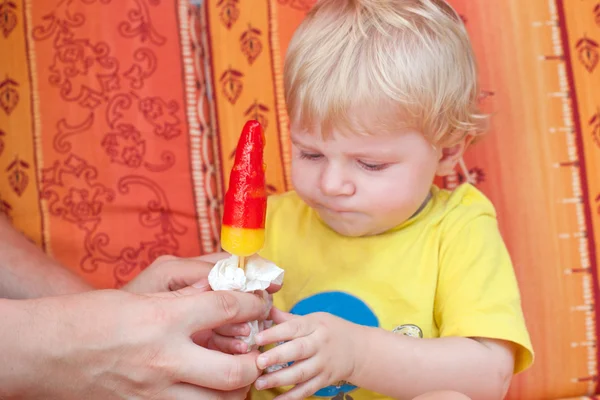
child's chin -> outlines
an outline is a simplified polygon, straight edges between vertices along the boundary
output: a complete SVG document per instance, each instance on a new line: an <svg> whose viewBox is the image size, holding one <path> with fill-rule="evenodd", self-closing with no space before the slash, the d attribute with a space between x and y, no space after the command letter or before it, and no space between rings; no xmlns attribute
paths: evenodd
<svg viewBox="0 0 600 400"><path fill-rule="evenodd" d="M352 237L357 237L366 236L370 235L369 231L365 227L356 225L358 224L345 223L341 223L338 221L325 221L328 226L334 231L339 234L343 236Z"/></svg>
<svg viewBox="0 0 600 400"><path fill-rule="evenodd" d="M373 236L381 234L386 232L394 227L380 227L372 225L362 224L358 223L344 222L336 220L328 220L323 218L326 225L331 229L340 235L348 237L362 237Z"/></svg>

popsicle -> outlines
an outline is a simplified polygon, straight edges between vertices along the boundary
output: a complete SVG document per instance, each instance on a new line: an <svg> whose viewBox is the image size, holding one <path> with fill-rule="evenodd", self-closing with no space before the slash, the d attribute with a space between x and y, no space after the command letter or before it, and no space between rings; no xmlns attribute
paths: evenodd
<svg viewBox="0 0 600 400"><path fill-rule="evenodd" d="M244 268L244 258L258 252L264 246L265 236L265 225L267 198L265 172L265 165L263 159L265 140L262 128L258 121L250 120L244 126L237 146L234 164L230 174L229 186L224 199L224 209L221 234L221 247L227 252L240 258L240 267Z"/></svg>

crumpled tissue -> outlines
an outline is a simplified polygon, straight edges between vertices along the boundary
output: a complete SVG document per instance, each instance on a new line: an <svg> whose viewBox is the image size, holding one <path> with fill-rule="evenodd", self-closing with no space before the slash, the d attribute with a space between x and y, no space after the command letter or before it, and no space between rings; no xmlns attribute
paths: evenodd
<svg viewBox="0 0 600 400"><path fill-rule="evenodd" d="M265 290L272 284L282 285L285 271L273 263L255 254L246 259L245 270L238 267L239 262L239 258L234 255L218 261L209 273L208 280L210 285L213 290L229 290L247 292L252 292L258 290ZM250 335L246 337L237 337L248 345L248 351L252 350L255 346L255 335L264 329L269 327L270 321L250 321L249 324L251 331Z"/></svg>

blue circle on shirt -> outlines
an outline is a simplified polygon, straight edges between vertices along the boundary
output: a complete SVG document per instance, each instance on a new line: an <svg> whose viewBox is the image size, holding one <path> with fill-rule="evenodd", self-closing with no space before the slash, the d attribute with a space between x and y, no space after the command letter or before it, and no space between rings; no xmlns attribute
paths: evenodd
<svg viewBox="0 0 600 400"><path fill-rule="evenodd" d="M319 293L302 300L292 307L290 313L297 315L305 315L317 312L326 312L354 323L366 326L375 327L379 327L379 322L377 317L364 301L347 293L335 291ZM340 393L347 393L357 389L357 386L344 382L337 384L328 386L317 391L314 396L323 397L333 397Z"/></svg>

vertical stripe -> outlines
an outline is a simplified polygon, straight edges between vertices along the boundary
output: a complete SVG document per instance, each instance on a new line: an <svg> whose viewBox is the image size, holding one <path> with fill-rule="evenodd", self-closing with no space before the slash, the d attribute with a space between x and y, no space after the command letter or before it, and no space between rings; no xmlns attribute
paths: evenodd
<svg viewBox="0 0 600 400"><path fill-rule="evenodd" d="M588 253L581 256L588 259L588 267L593 278L590 283L592 299L590 299L595 313L592 322L594 327L596 344L600 336L600 308L597 303L600 298L598 267L596 255L596 248L592 212L590 203L591 199L588 184L590 175L587 169L588 163L586 158L584 134L582 126L578 92L580 88L575 80L574 64L575 56L571 51L571 47L575 40L570 40L570 27L566 13L568 12L565 5L564 0L556 0L556 4L561 32L561 36L571 103L579 169L580 173L581 199L577 206L583 208L586 236L578 239L586 244L579 251ZM600 388L598 378L599 374L598 363L600 356L600 346L596 345L591 349L595 354L595 358L588 360L588 368L593 369L594 375L590 376L590 392L597 393ZM581 1L577 6L573 4L568 5L570 12L582 11Z"/></svg>
<svg viewBox="0 0 600 400"><path fill-rule="evenodd" d="M0 3L7 21L0 31L0 54L10 56L3 58L0 64L0 94L2 98L0 110L0 125L2 148L0 155L0 210L5 210L16 229L22 232L40 247L46 247L44 220L39 200L39 171L41 163L36 142L39 138L39 115L37 111L37 87L35 79L35 58L31 57L29 30L29 4L23 0L15 0L11 2Z"/></svg>
<svg viewBox="0 0 600 400"><path fill-rule="evenodd" d="M275 94L275 109L278 126L279 147L280 149L284 182L284 186L283 190L291 190L291 159L290 144L289 121L285 103L284 89L282 68L283 68L281 51L279 43L277 8L274 0L267 0L269 19L269 36L271 52L273 86Z"/></svg>
<svg viewBox="0 0 600 400"><path fill-rule="evenodd" d="M203 159L209 162L207 174L211 181L207 183L208 200L210 207L210 231L213 238L213 249L219 250L221 215L221 200L223 196L223 175L221 169L220 155L216 113L216 103L214 97L214 88L212 84L212 67L209 49L210 44L208 30L207 6L199 6L197 40L198 45L197 52L202 55L198 67L198 72L202 77L204 89L201 95L202 103L202 109L199 113L202 117L203 134L205 138L202 148Z"/></svg>
<svg viewBox="0 0 600 400"><path fill-rule="evenodd" d="M196 71L195 63L197 54L192 51L191 40L193 29L190 25L192 11L186 0L178 0L180 38L182 50L183 78L188 126L191 177L198 225L199 240L201 244L203 253L209 253L214 252L208 216L204 176L202 171L205 166L205 162L202 158L201 151L203 137L199 121L198 94Z"/></svg>
<svg viewBox="0 0 600 400"><path fill-rule="evenodd" d="M210 58L206 61L206 69L210 71L210 78L206 77L208 97L210 101L210 119L209 132L210 136L213 141L213 146L216 178L218 190L217 205L219 212L219 216L222 215L223 206L222 201L224 197L225 187L225 175L222 168L223 164L222 148L221 144L222 138L220 129L219 110L219 106L216 93L215 60L215 53L213 47L212 25L211 18L211 8L208 1L206 1L203 14L204 18L202 19L205 23L203 42ZM217 238L218 247L220 248L220 234ZM218 227L220 233L220 223Z"/></svg>
<svg viewBox="0 0 600 400"><path fill-rule="evenodd" d="M28 70L31 84L31 107L33 139L35 148L36 172L36 177L38 188L38 207L41 217L41 238L44 251L51 256L53 255L49 237L49 223L47 203L41 199L39 192L41 186L43 166L42 137L42 130L40 112L39 90L37 68L37 62L35 50L35 44L32 35L31 8L31 0L24 0L26 4L24 14L25 18L26 46L28 54L29 66Z"/></svg>

